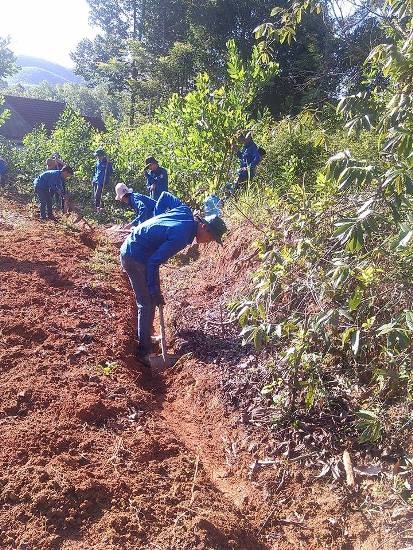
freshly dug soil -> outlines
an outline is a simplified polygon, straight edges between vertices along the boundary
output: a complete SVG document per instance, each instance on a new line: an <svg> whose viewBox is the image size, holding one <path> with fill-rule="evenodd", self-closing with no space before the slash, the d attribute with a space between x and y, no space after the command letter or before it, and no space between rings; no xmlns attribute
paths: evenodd
<svg viewBox="0 0 413 550"><path fill-rule="evenodd" d="M244 232L235 230L223 250L211 245L200 262L195 247L161 270L167 304L168 336L172 348L184 355L174 368L148 377L133 358L134 308L131 290L117 263L117 250L102 237L102 231L64 222L40 222L29 218L23 208L3 201L0 219L0 548L7 550L77 550L160 549L200 550L387 549L400 548L392 531L384 531L384 519L359 509L345 489L286 459L282 453L267 455L276 447L266 429L248 425L223 390L218 352L233 339L233 361L243 356L236 342L235 329L222 324L222 319L208 317L208 304L224 298L246 281L256 259L249 256Z"/></svg>

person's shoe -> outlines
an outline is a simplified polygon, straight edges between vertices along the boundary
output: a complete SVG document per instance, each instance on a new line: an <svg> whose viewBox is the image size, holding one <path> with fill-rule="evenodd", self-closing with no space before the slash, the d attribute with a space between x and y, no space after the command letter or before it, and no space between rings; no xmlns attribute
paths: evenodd
<svg viewBox="0 0 413 550"><path fill-rule="evenodd" d="M52 215L47 218L51 221L57 222L59 220L53 215Z"/></svg>

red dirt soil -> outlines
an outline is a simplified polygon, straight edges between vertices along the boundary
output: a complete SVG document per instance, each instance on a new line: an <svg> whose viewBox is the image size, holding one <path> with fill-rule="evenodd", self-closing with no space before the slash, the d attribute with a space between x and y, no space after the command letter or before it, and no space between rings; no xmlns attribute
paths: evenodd
<svg viewBox="0 0 413 550"><path fill-rule="evenodd" d="M232 287L252 265L242 230L234 231L225 251L210 246L201 262L194 260L188 265L173 264L163 268L170 336L178 326L187 330L186 350L174 335L174 347L188 352L173 369L148 379L133 360L134 309L130 287L117 265L115 247L109 252L98 231L86 233L70 225L30 220L22 208L3 202L0 220L0 361L1 378L0 399L0 549L39 550L186 549L190 550L387 549L400 548L392 534L384 530L382 518L359 512L345 489L320 478L279 456L263 463L273 445L266 430L245 425L237 408L229 407L221 389L220 365L207 355L220 345L221 330L214 319L208 318L208 301L230 295Z"/></svg>

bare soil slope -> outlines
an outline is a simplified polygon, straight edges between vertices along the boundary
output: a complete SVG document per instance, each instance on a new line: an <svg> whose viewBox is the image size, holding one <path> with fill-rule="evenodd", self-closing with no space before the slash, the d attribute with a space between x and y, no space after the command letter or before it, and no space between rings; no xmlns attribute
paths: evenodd
<svg viewBox="0 0 413 550"><path fill-rule="evenodd" d="M235 234L226 254L211 247L202 262L196 261L196 248L182 257L188 265L171 264L163 269L168 306L169 330L175 349L185 354L176 366L150 380L143 376L133 359L133 306L130 288L108 249L97 234L87 234L69 225L31 221L20 207L2 202L0 221L0 547L8 550L95 549L263 550L268 549L396 549L393 536L384 532L381 519L369 518L349 504L347 494L291 463L287 468L281 453L274 461L275 448L266 431L248 424L223 390L218 355L241 361L243 352L233 344L234 329L223 329L220 308L207 306L230 294L232 286L247 273L255 259L249 257L242 234ZM273 460L264 462L270 452Z"/></svg>

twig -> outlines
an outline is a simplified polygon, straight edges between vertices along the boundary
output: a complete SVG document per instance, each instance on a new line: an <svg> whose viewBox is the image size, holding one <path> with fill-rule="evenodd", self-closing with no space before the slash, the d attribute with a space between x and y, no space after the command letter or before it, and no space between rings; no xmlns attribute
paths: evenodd
<svg viewBox="0 0 413 550"><path fill-rule="evenodd" d="M175 538L175 531L178 523L181 518L182 518L189 513L189 510L185 510L185 511L178 515L175 520L173 530L172 533Z"/></svg>
<svg viewBox="0 0 413 550"><path fill-rule="evenodd" d="M318 454L318 451L313 451L315 452L311 452L300 455L296 457L291 458L288 460L293 461L297 461L305 458L309 458L310 457Z"/></svg>
<svg viewBox="0 0 413 550"><path fill-rule="evenodd" d="M222 304L220 300L219 304L220 320L221 332L221 336L223 339L225 335L223 323L224 323L223 318Z"/></svg>
<svg viewBox="0 0 413 550"><path fill-rule="evenodd" d="M276 518L275 521L282 524L289 525L289 524L300 527L304 529L311 529L311 527L307 526L300 522L299 521Z"/></svg>
<svg viewBox="0 0 413 550"><path fill-rule="evenodd" d="M236 323L236 320L232 320L222 321L206 320L205 323L205 325L209 325L222 326L228 325Z"/></svg>
<svg viewBox="0 0 413 550"><path fill-rule="evenodd" d="M279 502L277 502L277 504L273 506L273 507L270 512L267 516L262 525L258 531L258 535L260 535L263 530L266 526L269 521L277 508L278 508L279 504Z"/></svg>
<svg viewBox="0 0 413 550"><path fill-rule="evenodd" d="M194 497L194 492L197 474L198 472L199 459L199 455L197 455L195 463L195 470L193 478L193 481L191 489L191 495L190 504L192 504L194 500L195 496Z"/></svg>
<svg viewBox="0 0 413 550"><path fill-rule="evenodd" d="M343 453L343 457L342 458L346 475L346 481L348 486L350 487L354 487L355 483L354 473L352 464L349 452L346 449Z"/></svg>
<svg viewBox="0 0 413 550"><path fill-rule="evenodd" d="M277 501L276 505L274 505L258 532L258 534L260 534L266 526L273 514L275 510L279 507L280 503L281 502ZM274 494L278 494L284 484L286 474L286 470L284 470L282 476L282 477L278 485L275 490Z"/></svg>

